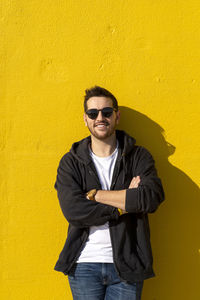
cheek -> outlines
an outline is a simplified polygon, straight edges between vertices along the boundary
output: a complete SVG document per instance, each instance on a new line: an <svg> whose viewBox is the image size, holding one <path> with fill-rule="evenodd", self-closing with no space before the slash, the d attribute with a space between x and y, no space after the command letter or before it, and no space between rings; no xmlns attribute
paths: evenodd
<svg viewBox="0 0 200 300"><path fill-rule="evenodd" d="M113 126L114 125L118 124L118 118L119 117L115 116L112 121Z"/></svg>
<svg viewBox="0 0 200 300"><path fill-rule="evenodd" d="M94 127L93 126L93 122L92 122L88 120L86 120L86 126L90 128Z"/></svg>

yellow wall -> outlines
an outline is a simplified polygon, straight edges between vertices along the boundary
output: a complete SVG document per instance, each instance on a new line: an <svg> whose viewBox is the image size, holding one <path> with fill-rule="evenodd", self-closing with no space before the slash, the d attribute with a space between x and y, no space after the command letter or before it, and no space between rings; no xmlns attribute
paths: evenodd
<svg viewBox="0 0 200 300"><path fill-rule="evenodd" d="M200 236L199 223L200 201L198 185L200 181L199 160L200 144L199 140L200 56L200 1L142 0L135 1L125 0L54 0L1 0L0 5L0 95L1 113L0 158L1 240L2 244L0 255L1 269L1 299L17 300L38 299L46 300L71 299L66 276L53 270L56 261L65 241L67 225L59 206L54 185L58 163L61 157L70 147L72 143L89 134L82 120L83 109L82 105L84 89L96 84L111 90L118 99L123 114L121 127L137 138L139 144L146 146L153 154L166 191L166 200L156 214L150 216L154 262L156 277L145 282L143 300L200 300L199 282L200 278Z"/></svg>

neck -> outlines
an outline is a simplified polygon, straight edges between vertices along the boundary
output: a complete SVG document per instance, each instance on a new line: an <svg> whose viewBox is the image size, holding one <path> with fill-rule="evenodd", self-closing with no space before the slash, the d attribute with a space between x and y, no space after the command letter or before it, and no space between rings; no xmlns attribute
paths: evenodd
<svg viewBox="0 0 200 300"><path fill-rule="evenodd" d="M93 136L91 136L91 149L94 154L100 157L104 157L109 156L113 153L116 147L117 143L116 135L114 131L114 134L111 136L103 140L100 140L96 138Z"/></svg>

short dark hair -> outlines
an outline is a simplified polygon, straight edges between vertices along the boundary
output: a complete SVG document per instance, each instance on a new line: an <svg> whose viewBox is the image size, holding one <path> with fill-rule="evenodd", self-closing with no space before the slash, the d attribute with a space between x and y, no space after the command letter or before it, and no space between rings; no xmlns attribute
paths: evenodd
<svg viewBox="0 0 200 300"><path fill-rule="evenodd" d="M92 97L99 97L103 96L111 99L113 104L113 108L115 108L118 112L118 104L117 100L113 94L104 88L103 88L99 86L95 86L93 87L85 90L84 103L84 110L86 113L87 109L87 101Z"/></svg>

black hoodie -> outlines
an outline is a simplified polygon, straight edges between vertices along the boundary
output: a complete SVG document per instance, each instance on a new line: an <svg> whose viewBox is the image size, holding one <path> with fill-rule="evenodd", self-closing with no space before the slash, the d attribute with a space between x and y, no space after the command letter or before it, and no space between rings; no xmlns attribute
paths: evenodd
<svg viewBox="0 0 200 300"><path fill-rule="evenodd" d="M55 186L57 191L60 204L63 213L69 223L67 239L54 269L62 272L66 275L70 273L86 242L89 234L89 227L102 225L109 220L109 226L113 252L114 263L119 276L124 281L132 283L140 281L154 276L154 272L152 266L153 261L150 240L150 235L148 217L148 213L154 213L159 205L164 199L164 193L161 182L157 175L152 156L145 148L135 145L135 140L123 131L116 130L116 134L119 144L119 149L112 180L111 190L119 190L126 189L126 194L125 207L127 214L119 216L118 209L111 206L88 200L85 195L88 190L95 189L101 189L101 187L95 167L89 153L90 136L78 142L73 144L71 150L62 157L59 164ZM140 176L140 183L138 188L128 188L131 181L134 176Z"/></svg>

